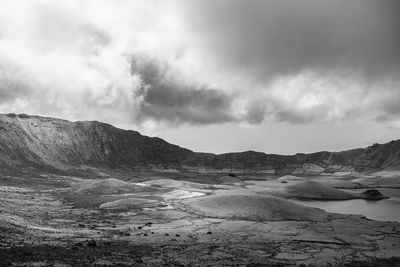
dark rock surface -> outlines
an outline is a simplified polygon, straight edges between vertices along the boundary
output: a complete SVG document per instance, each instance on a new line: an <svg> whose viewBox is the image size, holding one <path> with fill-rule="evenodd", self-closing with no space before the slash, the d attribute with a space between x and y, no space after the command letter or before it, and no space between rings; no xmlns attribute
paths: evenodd
<svg viewBox="0 0 400 267"><path fill-rule="evenodd" d="M382 193L375 189L367 189L361 194L365 199L372 200L380 200L389 197L384 196Z"/></svg>

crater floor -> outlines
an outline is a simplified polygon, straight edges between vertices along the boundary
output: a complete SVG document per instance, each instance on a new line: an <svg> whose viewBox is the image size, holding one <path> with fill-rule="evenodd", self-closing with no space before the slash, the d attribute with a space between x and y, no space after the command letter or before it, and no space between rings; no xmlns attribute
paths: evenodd
<svg viewBox="0 0 400 267"><path fill-rule="evenodd" d="M144 266L374 266L398 266L400 251L400 222L380 222L367 219L359 215L348 215L328 213L319 209L297 205L278 193L295 181L284 184L275 177L257 175L228 179L215 175L140 173L133 175L103 174L95 179L84 176L39 175L22 177L0 177L0 266L55 266L105 266L109 265ZM333 182L326 178L327 184Z"/></svg>

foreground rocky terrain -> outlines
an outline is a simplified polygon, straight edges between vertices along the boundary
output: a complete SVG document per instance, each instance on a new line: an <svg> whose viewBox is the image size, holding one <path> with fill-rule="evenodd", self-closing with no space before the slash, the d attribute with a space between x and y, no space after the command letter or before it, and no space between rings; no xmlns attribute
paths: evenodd
<svg viewBox="0 0 400 267"><path fill-rule="evenodd" d="M299 181L293 181L283 184L275 177L257 176L235 177L217 175L138 173L134 176L127 176L103 173L103 177L95 179L85 177L50 175L43 175L35 177L19 177L3 176L0 180L0 257L2 266L66 266L105 266L109 265L144 266L346 266L398 266L400 246L400 223L372 221L360 215L348 215L328 213L322 210L299 205L278 194Z"/></svg>
<svg viewBox="0 0 400 267"><path fill-rule="evenodd" d="M373 221L361 215L330 213L323 210L299 204L296 199L340 200L363 199L376 201L390 197L378 191L385 188L400 189L399 166L400 141L343 152L324 152L283 156L251 152L217 155L193 152L170 144L158 138L150 138L133 131L125 131L97 122L71 122L49 118L10 114L0 116L0 266L267 266L400 266L400 221Z"/></svg>

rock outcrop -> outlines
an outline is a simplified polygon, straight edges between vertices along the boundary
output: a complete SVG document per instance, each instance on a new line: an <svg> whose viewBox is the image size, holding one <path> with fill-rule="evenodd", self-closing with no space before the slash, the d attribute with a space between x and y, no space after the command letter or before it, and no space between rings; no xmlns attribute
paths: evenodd
<svg viewBox="0 0 400 267"><path fill-rule="evenodd" d="M27 170L52 171L91 168L115 169L128 172L135 171L159 171L174 172L178 171L212 173L258 173L308 175L318 175L357 171L361 173L368 173L400 166L400 140L381 145L377 144L363 149L357 149L340 152L320 152L308 154L282 155L267 154L253 151L217 155L209 153L198 153L169 143L159 138L143 136L139 132L119 129L107 124L94 121L76 122L70 122L65 120L25 115L7 114L0 116L0 173L15 172Z"/></svg>

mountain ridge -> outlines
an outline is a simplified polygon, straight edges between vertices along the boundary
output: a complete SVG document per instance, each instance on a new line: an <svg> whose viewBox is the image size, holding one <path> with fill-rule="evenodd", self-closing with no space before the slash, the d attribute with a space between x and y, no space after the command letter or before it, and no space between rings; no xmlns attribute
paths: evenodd
<svg viewBox="0 0 400 267"><path fill-rule="evenodd" d="M366 148L359 148L336 152L325 151L310 153L300 153L289 155L268 154L261 152L249 151L218 154L197 152L169 143L161 138L145 136L136 131L120 129L109 124L96 121L80 121L72 122L67 120L44 117L10 113L12 114L0 114L0 172L15 171L30 168L40 170L65 170L85 167L117 169L125 172L138 171L189 172L214 173L258 173L281 174L333 174L339 172L361 172L366 173L400 166L400 140L394 141L384 144L375 144Z"/></svg>

